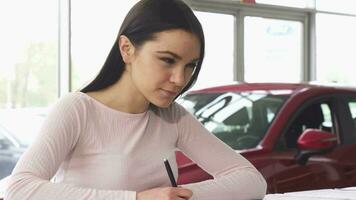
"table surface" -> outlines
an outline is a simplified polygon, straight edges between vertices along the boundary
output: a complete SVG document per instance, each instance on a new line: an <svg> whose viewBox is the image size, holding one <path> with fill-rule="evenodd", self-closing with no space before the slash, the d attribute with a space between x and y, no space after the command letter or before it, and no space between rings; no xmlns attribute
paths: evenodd
<svg viewBox="0 0 356 200"><path fill-rule="evenodd" d="M305 191L295 192L291 192L280 194L281 193L275 194L269 194L264 197L263 200L356 200L356 187L346 187L348 188L330 189L315 190ZM5 183L6 185L7 178L4 179L0 181L0 188L5 188ZM4 191L0 191L0 200L2 200L3 194Z"/></svg>
<svg viewBox="0 0 356 200"><path fill-rule="evenodd" d="M356 200L356 187L346 187L348 188L332 189L312 190L308 191L292 192L280 194L267 194L263 200L316 200Z"/></svg>

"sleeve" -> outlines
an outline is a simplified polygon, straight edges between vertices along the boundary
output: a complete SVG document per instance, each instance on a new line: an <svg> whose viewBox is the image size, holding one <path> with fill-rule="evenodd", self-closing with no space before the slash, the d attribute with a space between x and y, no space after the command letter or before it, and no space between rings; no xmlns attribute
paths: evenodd
<svg viewBox="0 0 356 200"><path fill-rule="evenodd" d="M267 185L265 180L258 170L246 159L241 155L237 153L227 145L213 135L191 114L178 104L176 107L176 111L179 116L177 125L178 131L178 136L177 147L192 160L200 166L204 170L214 177L214 179L196 183L183 185L181 186L193 190L193 200L214 200L218 199L223 200L237 200L262 199L266 193Z"/></svg>
<svg viewBox="0 0 356 200"><path fill-rule="evenodd" d="M19 160L9 179L7 188L5 192L5 199L10 200L40 200L44 199L59 200L98 200L102 199L109 200L136 200L136 192L132 191L99 190L97 189L80 187L72 184L58 183L54 183L50 181L57 171L59 167L68 155L74 148L79 138L80 134L85 128L87 112L85 108L85 102L81 100L73 94L69 94L60 100L52 109L43 124L40 132L34 143L29 147Z"/></svg>

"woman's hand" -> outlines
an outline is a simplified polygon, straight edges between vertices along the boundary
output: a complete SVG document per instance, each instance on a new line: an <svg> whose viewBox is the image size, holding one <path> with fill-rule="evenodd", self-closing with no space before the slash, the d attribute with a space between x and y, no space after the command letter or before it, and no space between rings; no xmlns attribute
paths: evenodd
<svg viewBox="0 0 356 200"><path fill-rule="evenodd" d="M137 193L136 200L188 200L193 194L191 190L179 187L165 187L163 188L156 188L139 192Z"/></svg>

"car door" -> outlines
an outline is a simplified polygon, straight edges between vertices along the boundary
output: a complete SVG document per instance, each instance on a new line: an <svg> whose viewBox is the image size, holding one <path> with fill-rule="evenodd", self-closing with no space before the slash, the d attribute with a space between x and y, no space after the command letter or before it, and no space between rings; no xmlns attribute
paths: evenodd
<svg viewBox="0 0 356 200"><path fill-rule="evenodd" d="M356 158L350 155L352 150L356 150L353 144L345 144L344 134L355 134L355 128L350 126L345 126L347 116L345 113L349 112L348 116L351 116L350 112L345 103L340 96L329 97L320 98L307 102L296 111L294 116L281 136L274 152L271 157L275 162L273 170L274 170L272 192L287 192L291 191L342 187L349 186L354 182L349 179L354 177ZM299 164L296 158L298 151L297 141L299 137L305 129L316 129L335 134L338 139L338 143L337 147L326 153L322 153L311 156L305 165ZM341 128L341 126L349 128Z"/></svg>
<svg viewBox="0 0 356 200"><path fill-rule="evenodd" d="M355 154L356 150L356 96L352 95L343 98L339 106L340 114L339 116L341 133L340 137L340 141L341 145L336 149L336 153L338 153L338 163L340 166L340 171L342 174L343 179L343 183L347 186L356 186L356 158Z"/></svg>

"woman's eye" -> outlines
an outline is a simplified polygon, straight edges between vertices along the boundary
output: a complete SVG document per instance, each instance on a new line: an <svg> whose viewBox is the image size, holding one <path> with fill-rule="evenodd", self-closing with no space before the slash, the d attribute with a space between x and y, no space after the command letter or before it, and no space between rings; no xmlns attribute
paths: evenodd
<svg viewBox="0 0 356 200"><path fill-rule="evenodd" d="M174 64L175 62L176 61L172 58L161 58L161 60L168 64Z"/></svg>

